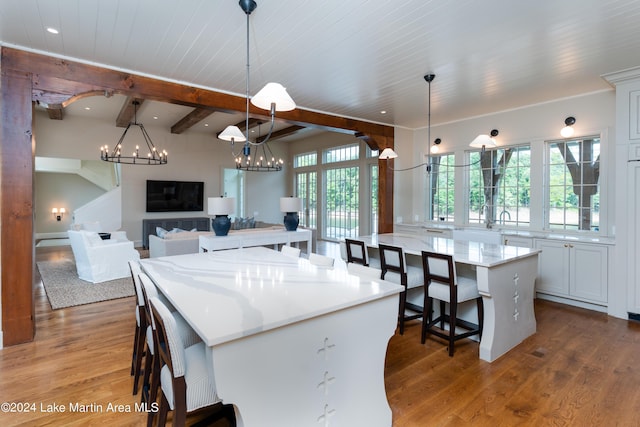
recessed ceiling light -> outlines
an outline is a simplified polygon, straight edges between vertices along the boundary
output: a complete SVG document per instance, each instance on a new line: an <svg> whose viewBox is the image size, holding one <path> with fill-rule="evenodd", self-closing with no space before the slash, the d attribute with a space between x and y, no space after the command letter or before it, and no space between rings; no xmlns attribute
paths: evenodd
<svg viewBox="0 0 640 427"><path fill-rule="evenodd" d="M385 114L388 112L385 110L380 111L381 114Z"/></svg>
<svg viewBox="0 0 640 427"><path fill-rule="evenodd" d="M56 29L52 27L48 27L46 28L47 32L48 32L52 34L59 34L59 31Z"/></svg>
<svg viewBox="0 0 640 427"><path fill-rule="evenodd" d="M85 110L91 110L91 107L84 107Z"/></svg>
<svg viewBox="0 0 640 427"><path fill-rule="evenodd" d="M204 126L207 127L210 125L207 123L205 123Z"/></svg>
<svg viewBox="0 0 640 427"><path fill-rule="evenodd" d="M158 119L158 116L153 116L153 119L156 120Z"/></svg>

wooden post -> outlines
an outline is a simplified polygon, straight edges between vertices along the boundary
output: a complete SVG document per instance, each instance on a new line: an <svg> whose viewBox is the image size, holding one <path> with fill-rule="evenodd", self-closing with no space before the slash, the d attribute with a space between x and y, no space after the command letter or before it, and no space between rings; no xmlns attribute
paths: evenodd
<svg viewBox="0 0 640 427"><path fill-rule="evenodd" d="M1 212L0 235L0 258L2 297L2 317L3 345L7 346L33 340L35 333L35 322L33 292L34 263L35 259L33 197L34 143L32 132L32 121L33 113L31 100L32 84L31 74L2 69L0 84L1 91L0 104L0 150L1 166L0 196Z"/></svg>

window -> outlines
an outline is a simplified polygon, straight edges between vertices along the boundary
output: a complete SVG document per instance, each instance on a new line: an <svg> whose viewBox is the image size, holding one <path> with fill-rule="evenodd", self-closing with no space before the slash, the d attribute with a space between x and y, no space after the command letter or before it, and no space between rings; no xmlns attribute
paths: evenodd
<svg viewBox="0 0 640 427"><path fill-rule="evenodd" d="M468 213L470 224L479 224L483 223L489 226L495 223L518 227L530 225L530 164L531 152L529 145L506 147L483 151L470 152Z"/></svg>
<svg viewBox="0 0 640 427"><path fill-rule="evenodd" d="M431 173L427 175L428 184L424 186L428 193L425 199L427 202L427 213L426 218L430 220L449 221L454 221L454 202L455 190L454 186L455 164L454 154L445 154L443 155L431 156ZM431 201L429 209L429 185L431 188Z"/></svg>
<svg viewBox="0 0 640 427"><path fill-rule="evenodd" d="M307 172L300 172L296 173L296 196L303 199L303 206L302 215L300 218L300 225L312 228L317 228L317 203L316 199L317 191L317 174L314 170Z"/></svg>
<svg viewBox="0 0 640 427"><path fill-rule="evenodd" d="M328 163L343 162L353 160L357 160L359 157L359 144L352 144L350 145L342 146L328 149L324 151L324 163Z"/></svg>
<svg viewBox="0 0 640 427"><path fill-rule="evenodd" d="M325 220L325 238L332 239L352 238L359 236L359 166L334 169L325 170L325 192L324 197L326 205Z"/></svg>
<svg viewBox="0 0 640 427"><path fill-rule="evenodd" d="M315 166L317 163L317 152L309 152L311 153L306 153L295 155L293 161L293 167L298 168L311 166Z"/></svg>
<svg viewBox="0 0 640 427"><path fill-rule="evenodd" d="M547 143L547 173L546 222L549 229L598 231L600 224L600 196L599 192L600 160L600 138L596 136L567 140L551 141Z"/></svg>

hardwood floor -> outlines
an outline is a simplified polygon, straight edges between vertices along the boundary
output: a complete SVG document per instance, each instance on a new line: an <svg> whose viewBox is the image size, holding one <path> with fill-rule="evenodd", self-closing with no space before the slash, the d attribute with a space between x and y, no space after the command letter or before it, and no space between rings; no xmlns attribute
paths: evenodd
<svg viewBox="0 0 640 427"><path fill-rule="evenodd" d="M390 340L386 363L385 378L388 398L393 412L393 426L513 426L520 425L551 426L639 426L640 404L640 323L611 318L604 314L544 301L536 300L538 333L492 364L478 359L478 342L460 340L453 358L448 357L445 343L431 337L424 346L420 344L418 322L408 322L404 336L396 335ZM140 397L131 395L132 378L129 374L134 320L134 297L53 311L40 283L35 289L37 334L34 342L0 350L0 402L36 405L23 413L0 412L0 426L81 426L94 425L143 426L146 421L146 413L134 411ZM69 247L46 247L35 250L37 260L71 257ZM82 404L87 412L71 411L74 404ZM54 404L65 408L66 412L55 412ZM119 409L108 405L126 405ZM216 426L223 427L227 423L219 422Z"/></svg>

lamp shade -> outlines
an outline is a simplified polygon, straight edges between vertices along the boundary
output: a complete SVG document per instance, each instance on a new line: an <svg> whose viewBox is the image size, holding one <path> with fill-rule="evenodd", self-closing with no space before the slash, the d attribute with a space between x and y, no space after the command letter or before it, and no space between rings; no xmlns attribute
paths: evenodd
<svg viewBox="0 0 640 427"><path fill-rule="evenodd" d="M208 200L208 215L229 215L235 211L236 199L231 197L209 197Z"/></svg>
<svg viewBox="0 0 640 427"><path fill-rule="evenodd" d="M496 147L496 143L495 140L488 135L486 134L479 134L470 144L470 146L476 148L484 148L482 147L491 148Z"/></svg>
<svg viewBox="0 0 640 427"><path fill-rule="evenodd" d="M281 84L270 82L255 95L251 99L251 103L257 107L266 110L271 110L271 103L275 104L275 111L290 111L296 108L296 104Z"/></svg>
<svg viewBox="0 0 640 427"><path fill-rule="evenodd" d="M233 125L228 125L218 136L219 139L227 141L231 141L233 140L238 142L242 142L246 141L246 136L242 133L238 127Z"/></svg>
<svg viewBox="0 0 640 427"><path fill-rule="evenodd" d="M574 130L572 126L566 126L561 129L561 136L565 138L568 138L574 135Z"/></svg>
<svg viewBox="0 0 640 427"><path fill-rule="evenodd" d="M281 197L280 200L280 212L298 212L302 210L302 199L295 197Z"/></svg>
<svg viewBox="0 0 640 427"><path fill-rule="evenodd" d="M397 154L393 149L389 148L385 148L379 156L379 159L383 159L384 160L396 158L399 156Z"/></svg>

